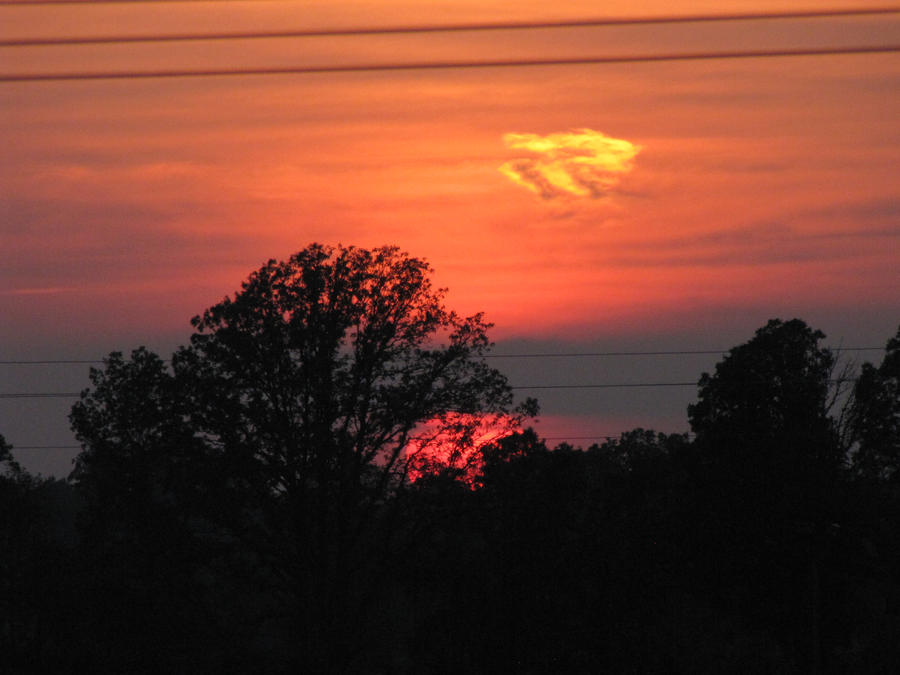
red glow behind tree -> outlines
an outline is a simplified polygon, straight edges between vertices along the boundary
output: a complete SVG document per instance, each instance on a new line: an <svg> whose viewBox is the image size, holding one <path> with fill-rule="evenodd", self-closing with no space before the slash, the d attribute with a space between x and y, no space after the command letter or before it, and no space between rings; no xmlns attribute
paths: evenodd
<svg viewBox="0 0 900 675"><path fill-rule="evenodd" d="M521 418L503 414L489 414L447 413L424 424L414 440L410 441L406 449L407 475L412 483L425 477L441 474L451 474L472 488L483 469L482 448L520 430Z"/></svg>

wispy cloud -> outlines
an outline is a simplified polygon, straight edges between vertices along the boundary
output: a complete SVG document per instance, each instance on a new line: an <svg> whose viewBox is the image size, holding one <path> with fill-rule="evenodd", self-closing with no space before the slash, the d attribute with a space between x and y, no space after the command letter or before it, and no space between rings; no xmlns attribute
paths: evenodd
<svg viewBox="0 0 900 675"><path fill-rule="evenodd" d="M5 289L0 291L0 295L11 296L47 295L70 292L76 289L69 287L35 287L33 288Z"/></svg>
<svg viewBox="0 0 900 675"><path fill-rule="evenodd" d="M634 158L643 148L626 140L614 138L588 128L583 128L567 132L553 133L545 136L529 133L508 133L503 136L504 144L511 149L528 151L532 155L511 160L499 167L499 171L516 183L546 199L565 197L581 197L598 198L607 195L624 174L632 170Z"/></svg>

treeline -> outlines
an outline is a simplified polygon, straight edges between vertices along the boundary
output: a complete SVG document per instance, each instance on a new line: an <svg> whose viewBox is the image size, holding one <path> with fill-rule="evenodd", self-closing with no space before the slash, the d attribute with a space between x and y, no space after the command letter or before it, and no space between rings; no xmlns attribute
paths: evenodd
<svg viewBox="0 0 900 675"><path fill-rule="evenodd" d="M71 413L83 449L69 482L36 478L19 469L2 443L0 489L0 672L194 673L219 672L328 673L896 673L900 666L900 331L889 343L880 365L864 364L853 379L842 372L822 333L797 320L771 321L699 380L697 402L688 409L691 437L637 429L589 449L547 445L529 429L473 451L478 423L516 423L535 411L531 401L516 410L503 376L483 364L486 324L445 312L421 262L391 249L368 251L312 246L285 263L271 262L251 277L239 293L197 318L191 344L174 353L171 366L147 350L109 357ZM428 348L425 338L438 330L449 336L447 346Z"/></svg>

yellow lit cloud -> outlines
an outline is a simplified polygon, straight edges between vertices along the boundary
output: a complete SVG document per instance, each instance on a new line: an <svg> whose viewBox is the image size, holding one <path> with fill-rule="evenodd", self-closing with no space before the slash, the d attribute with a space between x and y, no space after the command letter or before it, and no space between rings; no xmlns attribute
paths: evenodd
<svg viewBox="0 0 900 675"><path fill-rule="evenodd" d="M613 138L592 129L584 128L568 132L554 133L544 136L528 133L507 133L502 138L507 148L531 152L533 156L514 159L503 164L498 170L515 183L547 199L562 197L587 197L596 198L604 196L618 183L621 176L632 170L634 158L642 148L626 140Z"/></svg>

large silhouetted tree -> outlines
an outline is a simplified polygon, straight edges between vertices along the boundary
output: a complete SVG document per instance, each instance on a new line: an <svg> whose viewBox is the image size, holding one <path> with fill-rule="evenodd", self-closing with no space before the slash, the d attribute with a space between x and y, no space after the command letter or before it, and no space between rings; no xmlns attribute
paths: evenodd
<svg viewBox="0 0 900 675"><path fill-rule="evenodd" d="M92 597L81 620L95 637L89 645L114 670L137 672L159 672L189 662L200 668L195 655L202 653L201 616L195 612L201 605L202 587L195 582L202 558L211 556L197 530L202 521L201 501L207 494L203 444L189 424L185 401L163 359L143 348L134 350L128 359L118 352L106 357L103 369L90 369L91 387L73 407L69 419L84 450L78 457L71 476L85 505L80 521L84 567L82 583Z"/></svg>
<svg viewBox="0 0 900 675"><path fill-rule="evenodd" d="M713 573L741 603L743 613L761 624L768 622L780 631L785 649L818 673L821 651L822 571L832 538L844 458L834 423L828 413L835 357L818 343L826 336L796 319L789 321L771 320L748 342L732 349L711 374L701 376L697 403L689 407L690 422L708 470L703 473L705 516L719 563Z"/></svg>
<svg viewBox="0 0 900 675"><path fill-rule="evenodd" d="M378 561L374 539L390 537L388 502L407 485L409 470L420 454L433 460L435 443L449 462L472 450L472 435L487 422L506 428L534 410L532 401L516 409L505 377L481 359L490 345L482 315L462 318L443 306L444 291L432 287L428 264L390 247L368 250L314 244L282 262L270 261L248 278L239 292L194 318L191 342L173 355L171 373L148 351L135 352L130 363L113 354L73 410L72 423L84 446L74 477L96 508L114 514L94 513L95 520L137 517L151 504L164 523L168 506L189 504L200 519L232 537L255 562L260 579L290 598L288 628L297 632L298 659L318 668L346 668L358 643L355 626L371 599L366 596ZM131 534L154 526L135 523Z"/></svg>
<svg viewBox="0 0 900 675"><path fill-rule="evenodd" d="M463 319L443 306L444 291L431 288L429 265L392 247L370 250L313 245L284 262L271 261L251 276L240 292L192 320L198 331L174 357L176 375L190 398L191 424L225 455L231 455L274 493L299 498L310 486L353 489L357 497L377 500L405 482L411 440L420 449L433 437L464 452L471 433L490 414L503 424L511 413L512 395L504 376L480 359L488 348L487 328L480 314Z"/></svg>
<svg viewBox="0 0 900 675"><path fill-rule="evenodd" d="M478 447L488 422L511 426L528 410L514 408L506 381L484 363L486 323L453 315L428 283L428 266L393 249L367 250L312 246L283 263L269 262L236 293L197 318L191 344L177 351L170 364L144 349L109 356L72 412L72 422L84 448L72 477L84 502L80 549L67 548L45 534L73 495L68 486L33 480L10 463L8 449L0 438L0 530L1 585L0 650L25 672L495 672L673 672L898 673L900 614L900 483L896 466L898 335L880 366L865 365L844 419L834 420L835 356L820 344L824 336L801 321L771 321L701 378L698 401L688 410L695 438L636 429L583 451L564 443L551 450L531 429Z"/></svg>
<svg viewBox="0 0 900 675"><path fill-rule="evenodd" d="M27 663L27 654L35 648L34 626L37 618L29 606L34 589L32 568L37 562L41 540L44 535L36 504L35 494L36 482L13 458L11 447L0 434L0 618L0 650L12 668L24 668Z"/></svg>
<svg viewBox="0 0 900 675"><path fill-rule="evenodd" d="M70 419L78 439L85 449L78 457L71 478L80 488L90 513L89 529L96 528L107 536L115 532L117 540L138 536L140 530L154 527L155 521L165 512L173 512L182 507L181 500L189 491L191 480L195 481L203 448L188 420L187 410L174 378L161 358L144 348L133 350L128 360L116 352L106 358L102 369L91 369L90 377L92 386L72 408Z"/></svg>
<svg viewBox="0 0 900 675"><path fill-rule="evenodd" d="M897 334L888 342L882 363L877 368L869 363L863 364L860 375L855 385L851 407L850 422L854 439L858 444L853 459L853 468L857 474L875 480L900 479L900 329Z"/></svg>
<svg viewBox="0 0 900 675"><path fill-rule="evenodd" d="M797 319L785 322L775 319L757 331L753 339L730 350L711 375L704 373L699 383L698 402L688 408L692 428L699 440L741 437L750 442L787 436L795 440L804 435L819 433L827 426L827 405L830 379L834 364L834 354L818 344L826 336ZM802 450L810 450L805 444Z"/></svg>
<svg viewBox="0 0 900 675"><path fill-rule="evenodd" d="M78 509L71 488L65 482L30 474L13 459L11 447L0 434L0 665L0 671L14 673L73 672L79 658L76 639L79 623L77 613L81 598L73 570L77 563L72 554L75 544L74 512Z"/></svg>
<svg viewBox="0 0 900 675"><path fill-rule="evenodd" d="M900 330L887 344L885 355L879 367L865 362L855 384L848 419L853 443L851 461L853 479L846 517L855 536L856 582L852 589L850 632L857 649L851 653L856 672L879 673L897 672L900 667L900 643L895 639L900 633L900 539L897 535L900 530Z"/></svg>
<svg viewBox="0 0 900 675"><path fill-rule="evenodd" d="M749 498L755 495L765 501L794 509L795 517L810 522L814 513L818 513L843 464L843 451L837 440L834 421L829 417L829 396L835 359L829 350L818 344L825 336L797 319L789 321L771 320L748 342L732 349L717 366L714 375L704 374L699 383L698 403L689 406L689 419L699 445L710 450L709 461L733 480L732 488L743 492Z"/></svg>

